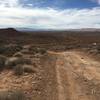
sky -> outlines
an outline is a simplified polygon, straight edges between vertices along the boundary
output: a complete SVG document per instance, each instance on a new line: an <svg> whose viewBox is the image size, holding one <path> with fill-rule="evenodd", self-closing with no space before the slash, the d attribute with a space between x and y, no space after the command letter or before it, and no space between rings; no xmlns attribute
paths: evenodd
<svg viewBox="0 0 100 100"><path fill-rule="evenodd" d="M0 0L0 28L6 28L10 27L17 28L23 28L40 29L51 29L60 30L71 29L88 28L100 28L100 0Z"/></svg>

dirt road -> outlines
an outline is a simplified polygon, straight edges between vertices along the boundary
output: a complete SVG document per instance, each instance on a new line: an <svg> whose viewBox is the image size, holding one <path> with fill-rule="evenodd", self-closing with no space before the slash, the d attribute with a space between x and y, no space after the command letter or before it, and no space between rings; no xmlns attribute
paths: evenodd
<svg viewBox="0 0 100 100"><path fill-rule="evenodd" d="M100 98L100 63L88 57L83 53L74 51L68 51L70 52L57 53L53 52L49 52L49 54L54 55L57 57L56 61L55 66L56 72L57 83L58 95L58 100L99 100ZM52 60L51 64L55 62L55 60Z"/></svg>

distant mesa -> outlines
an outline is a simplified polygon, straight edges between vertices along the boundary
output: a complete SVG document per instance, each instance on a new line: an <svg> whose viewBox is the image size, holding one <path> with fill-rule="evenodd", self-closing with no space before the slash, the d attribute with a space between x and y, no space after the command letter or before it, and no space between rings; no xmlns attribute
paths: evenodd
<svg viewBox="0 0 100 100"><path fill-rule="evenodd" d="M17 30L13 28L8 28L4 29L0 29L0 32L17 32Z"/></svg>
<svg viewBox="0 0 100 100"><path fill-rule="evenodd" d="M16 29L12 28L8 28L5 30L12 31L18 31Z"/></svg>
<svg viewBox="0 0 100 100"><path fill-rule="evenodd" d="M13 28L8 28L4 29L0 29L0 37L1 35L4 36L12 37L20 35L20 32Z"/></svg>

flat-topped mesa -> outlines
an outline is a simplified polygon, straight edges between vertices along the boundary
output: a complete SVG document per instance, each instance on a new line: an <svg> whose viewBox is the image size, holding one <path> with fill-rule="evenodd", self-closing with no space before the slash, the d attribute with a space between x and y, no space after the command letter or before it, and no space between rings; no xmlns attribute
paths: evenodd
<svg viewBox="0 0 100 100"><path fill-rule="evenodd" d="M16 29L12 28L8 28L5 30L12 31L18 31Z"/></svg>
<svg viewBox="0 0 100 100"><path fill-rule="evenodd" d="M0 29L0 32L17 32L17 30L13 28L7 28L3 29Z"/></svg>
<svg viewBox="0 0 100 100"><path fill-rule="evenodd" d="M6 36L11 37L18 36L18 35L20 32L13 28L7 28L5 29L0 29L0 36L3 35L1 36Z"/></svg>

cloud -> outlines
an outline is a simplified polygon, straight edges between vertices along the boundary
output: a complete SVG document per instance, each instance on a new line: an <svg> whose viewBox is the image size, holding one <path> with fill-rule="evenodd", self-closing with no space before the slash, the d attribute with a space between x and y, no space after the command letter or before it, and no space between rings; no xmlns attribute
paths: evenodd
<svg viewBox="0 0 100 100"><path fill-rule="evenodd" d="M7 7L18 7L19 5L19 0L0 0L0 6Z"/></svg>
<svg viewBox="0 0 100 100"><path fill-rule="evenodd" d="M19 3L19 0L4 0L2 1L0 0L0 27L16 27L20 28L22 27L26 28L41 29L60 29L77 28L99 28L100 26L100 11L100 7L96 7L92 9L68 9L62 10L51 8L31 8L23 7L22 4ZM7 2L8 6L6 4Z"/></svg>

